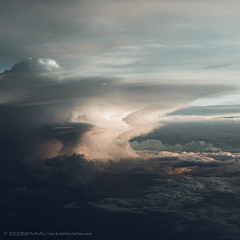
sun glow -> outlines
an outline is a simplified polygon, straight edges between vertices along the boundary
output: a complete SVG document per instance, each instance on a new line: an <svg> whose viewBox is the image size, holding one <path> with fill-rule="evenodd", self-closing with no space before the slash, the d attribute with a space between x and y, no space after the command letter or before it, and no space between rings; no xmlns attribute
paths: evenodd
<svg viewBox="0 0 240 240"><path fill-rule="evenodd" d="M85 133L80 141L78 147L74 150L78 153L83 154L90 159L113 159L117 160L128 157L136 157L137 153L133 150L128 141L133 137L150 132L155 128L161 126L160 119L166 114L165 111L150 111L147 109L143 109L139 110L139 106L131 109L126 106L112 107L107 105L105 106L96 106L88 107L88 109L79 109L74 111L70 119L70 122L94 124L94 127L89 132Z"/></svg>

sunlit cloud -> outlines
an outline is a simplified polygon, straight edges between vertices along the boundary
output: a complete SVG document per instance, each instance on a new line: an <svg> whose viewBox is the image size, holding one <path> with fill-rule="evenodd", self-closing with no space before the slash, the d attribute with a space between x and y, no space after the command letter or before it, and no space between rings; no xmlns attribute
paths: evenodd
<svg viewBox="0 0 240 240"><path fill-rule="evenodd" d="M84 133L69 150L63 150L70 153L74 152L84 154L91 159L97 158L108 159L120 159L124 157L135 157L136 153L131 147L128 142L131 138L136 137L142 134L146 134L164 125L164 121L169 121L173 116L167 114L188 106L189 101L205 95L228 90L225 86L203 86L181 85L177 86L158 83L128 83L116 78L84 78L80 76L72 78L71 71L69 77L67 69L62 70L55 60L47 59L32 59L30 58L14 65L10 71L5 71L1 76L2 91L5 96L2 101L6 104L10 104L18 106L33 106L42 105L43 111L48 108L48 105L57 104L56 110L60 112L62 116L58 119L53 115L51 121L41 120L49 124L53 124L57 122L63 124L67 123L92 125L93 127ZM74 132L74 126L52 126L52 130L70 130ZM49 113L43 112L42 119L47 118ZM18 92L22 95L13 95L14 92ZM61 142L56 142L57 146L61 146ZM64 73L63 78L58 78ZM62 135L67 134L62 131Z"/></svg>

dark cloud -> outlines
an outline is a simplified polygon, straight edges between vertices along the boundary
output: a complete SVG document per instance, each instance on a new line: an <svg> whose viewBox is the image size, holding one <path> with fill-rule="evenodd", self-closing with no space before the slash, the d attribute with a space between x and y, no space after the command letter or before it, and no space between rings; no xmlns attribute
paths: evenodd
<svg viewBox="0 0 240 240"><path fill-rule="evenodd" d="M76 227L74 221L71 228L66 222L73 218L85 229L89 229L99 238L107 228L109 232L108 240L112 237L111 233L116 232L116 224L110 221L106 227L101 220L107 216L117 218L119 226L124 227L134 219L138 219L138 225L149 231L154 224L148 224L149 219L163 227L164 239L174 239L184 235L186 239L201 239L205 236L208 240L215 231L216 238L231 239L238 239L240 234L238 230L240 210L238 204L240 200L239 177L239 154L232 154L228 152L195 152L183 153L165 152L148 151L148 158L142 149L142 153L145 157L133 159L123 159L117 162L110 161L104 162L99 160L91 161L86 160L84 156L74 154L70 156L64 155L46 159L44 163L45 168L34 167L24 168L32 177L31 184L27 181L23 182L17 187L10 188L2 199L1 206L5 207L2 223L6 226L21 218L22 223L28 224L31 220L35 225L38 220L44 222L38 226L47 230L46 223L50 228L59 229L55 226L65 229L72 229ZM61 222L52 221L53 217L49 216L54 213L54 220L57 216ZM135 227L131 228L128 233L135 231ZM159 230L155 229L153 235L157 234ZM93 221L99 224L100 229L95 225Z"/></svg>
<svg viewBox="0 0 240 240"><path fill-rule="evenodd" d="M96 176L99 171L100 171L93 162L91 162L87 161L84 157L84 155L75 155L75 154L69 157L66 155L48 159L45 160L45 165L54 169L56 169L56 171L51 172L49 177L54 179L54 180L60 184L65 185L67 186L65 187L75 187L87 184L87 182L93 180L95 174Z"/></svg>
<svg viewBox="0 0 240 240"><path fill-rule="evenodd" d="M226 63L224 64L212 64L208 65L205 69L215 69L228 67L235 64L231 63Z"/></svg>
<svg viewBox="0 0 240 240"><path fill-rule="evenodd" d="M52 105L48 105L47 107L39 106L0 106L1 118L0 122L1 126L1 143L8 146L10 152L17 153L26 156L31 156L34 152L34 148L38 144L43 147L42 152L45 144L49 143L54 148L55 144L61 143L59 146L63 151L75 147L82 134L90 129L92 125L81 123L76 123L76 124L64 122L64 116L59 116L60 112L59 108L64 109L64 106ZM70 129L55 129L52 127L60 127L58 126L73 127ZM36 155L41 158L40 150ZM45 149L45 151L51 151L49 148L49 150ZM54 108L55 112L51 112ZM69 106L65 106L66 109Z"/></svg>
<svg viewBox="0 0 240 240"><path fill-rule="evenodd" d="M235 219L239 214L239 210L236 211L235 207L226 210L223 202L226 197L230 198L230 196L226 194L222 196L222 206L216 206L214 203L207 207L202 207L201 203L203 200L202 195L195 192L190 195L189 194L188 190L182 191L178 188L179 195L172 194L171 192L165 192L160 195L158 193L163 189L158 189L156 194L153 193L146 196L146 198L139 201L135 199L107 199L104 201L99 203L98 207L106 208L106 210L113 211L127 211L129 210L133 212L142 211L161 212L166 213L178 220L172 226L172 232L168 235L176 237L183 234L190 238L202 239L203 235L207 236L209 240L212 239L211 234L218 238L235 239L239 236L238 226L239 222ZM195 226L198 226L193 233L190 229ZM176 182L174 185L174 193L176 193ZM203 230L206 234L202 234ZM140 208L136 208L137 205Z"/></svg>
<svg viewBox="0 0 240 240"><path fill-rule="evenodd" d="M239 223L239 216L240 212L236 202L239 202L239 188L230 180L210 177L204 178L167 179L154 179L154 186L150 187L144 197L126 198L104 198L95 203L89 202L91 206L111 212L120 212L153 214L157 214L161 218L162 214L166 214L175 219L175 223L171 224L171 229L169 232L169 238L174 237L178 238L183 235L188 239L201 239L204 237L208 239L237 239L240 234L238 229ZM194 232L190 229L195 226Z"/></svg>

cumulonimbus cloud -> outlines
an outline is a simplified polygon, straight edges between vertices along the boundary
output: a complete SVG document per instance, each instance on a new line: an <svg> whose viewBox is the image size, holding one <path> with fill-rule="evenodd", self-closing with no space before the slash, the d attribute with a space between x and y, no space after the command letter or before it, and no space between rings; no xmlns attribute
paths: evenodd
<svg viewBox="0 0 240 240"><path fill-rule="evenodd" d="M145 84L127 83L119 79L101 78L71 77L71 73L66 70L60 68L56 61L49 59L32 59L30 58L14 65L12 69L1 74L0 78L1 94L1 100L3 108L14 109L17 113L19 109L31 109L28 116L21 116L22 122L27 129L31 128L36 130L36 125L39 126L47 125L51 126L51 132L59 130L59 136L62 134L63 137L51 136L51 141L55 140L55 146L56 151L63 149L67 152L71 153L75 152L84 154L92 159L95 158L119 158L130 156L135 157L135 152L131 147L128 142L131 138L151 131L155 128L161 126L161 121L167 114L187 105L188 101L195 99L202 96L228 90L225 86L217 86L171 85L151 83ZM67 150L63 145L66 132L62 130L60 134L60 127L74 127L73 124L79 125L79 124L92 126L91 130L85 132L81 138L73 144L68 146L72 150ZM75 132L76 129L69 129L68 132ZM37 116L39 108L41 111L41 115Z"/></svg>

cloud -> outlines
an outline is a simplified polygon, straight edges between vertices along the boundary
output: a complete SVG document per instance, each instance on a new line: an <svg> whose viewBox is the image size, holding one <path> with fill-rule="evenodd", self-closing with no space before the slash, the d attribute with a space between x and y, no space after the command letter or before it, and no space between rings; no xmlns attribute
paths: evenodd
<svg viewBox="0 0 240 240"><path fill-rule="evenodd" d="M135 150L148 150L155 151L153 150L162 151L180 152L185 151L191 152L208 151L214 150L216 151L218 149L213 149L213 145L209 143L205 143L204 141L200 141L196 142L193 141L184 145L176 144L175 146L167 145L163 145L161 141L152 139L148 139L141 142L140 143L136 141L130 142L131 147Z"/></svg>
<svg viewBox="0 0 240 240"><path fill-rule="evenodd" d="M227 63L225 64L211 64L204 69L215 69L228 67L235 64L231 63Z"/></svg>
<svg viewBox="0 0 240 240"><path fill-rule="evenodd" d="M53 170L50 174L50 178L53 178L59 184L61 184L61 182L68 187L75 187L79 185L84 185L88 182L92 180L93 176L97 174L99 170L98 169L94 164L95 163L87 161L84 157L84 155L77 155L75 154L69 157L67 155L59 156L45 160L45 165L52 168L57 170Z"/></svg>
<svg viewBox="0 0 240 240"><path fill-rule="evenodd" d="M116 238L116 231L125 238L145 238L180 239L239 239L240 196L239 179L240 172L238 106L186 107L196 104L205 105L238 103L239 94L223 96L238 88L239 70L236 65L227 64L239 62L239 34L236 30L239 25L238 13L239 3L235 0L218 3L207 1L117 1L113 0L95 1L75 1L13 0L1 3L0 18L0 69L5 72L0 74L0 176L1 180L0 193L2 214L1 223L6 232L11 232L14 226L21 230L26 228L43 231L76 229L91 230L97 238ZM202 71L203 66L210 62L223 64L212 64L206 67L209 71Z"/></svg>
<svg viewBox="0 0 240 240"><path fill-rule="evenodd" d="M236 41L239 37L235 30L239 24L236 18L237 1L233 0L230 5L223 2L216 7L215 2L202 1L201 3L189 1L138 1L137 7L134 1L124 1L120 2L110 0L101 2L95 1L91 3L84 1L71 1L67 4L62 3L39 1L32 2L26 1L20 2L13 0L13 3L3 3L1 13L2 25L1 29L0 54L1 69L9 68L12 63L28 57L56 59L64 67L69 66L87 74L101 75L105 74L122 76L126 74L131 74L131 82L137 75L143 79L149 79L154 73L158 81L172 81L172 75L176 79L183 81L189 78L191 82L201 84L203 77L199 77L200 72L194 71L209 62L236 62L238 58L237 51L233 52L230 50L239 48ZM215 75L203 75L207 82L212 81L218 84L220 78L224 83L226 78L231 79L237 78L237 74L226 72ZM146 46L168 46L155 51L145 47ZM130 63L121 69L117 63ZM123 51L122 47L128 48L123 57L119 56ZM129 50L133 44L138 51L130 52ZM140 61L140 65L129 65ZM111 69L107 62L110 61ZM97 58L97 64L93 63Z"/></svg>
<svg viewBox="0 0 240 240"><path fill-rule="evenodd" d="M147 182L151 179L158 178L169 178L173 179L188 176L203 177L208 175L217 177L235 175L239 174L239 160L240 158L238 153L220 152L179 152L148 150L140 150L135 153L134 157L122 152L129 150L121 146L116 154L122 155L122 160L116 161L104 161L97 159L90 161L83 155L60 155L56 157L48 158L45 161L28 158L22 156L6 155L4 159L9 161L7 162L1 161L2 173L2 180L7 184L14 184L19 186L23 185L29 188L29 183L33 183L42 186L48 183L49 186L60 188L68 188L87 187L99 181L98 187L102 188L104 186L103 182L111 180L107 185L111 186L114 182L119 180L116 176L130 182L135 186L141 177L143 182ZM17 166L15 170L10 167L13 165ZM125 142L120 142L120 143L125 145Z"/></svg>
<svg viewBox="0 0 240 240"><path fill-rule="evenodd" d="M71 202L73 203L70 203L64 206L64 208L80 208L84 206L77 206L75 202Z"/></svg>
<svg viewBox="0 0 240 240"><path fill-rule="evenodd" d="M221 115L219 116L223 115L223 116L227 114L234 114L239 113L239 106L237 105L218 105L216 106L208 106L200 107L202 106L194 107L190 107L178 110L169 114L170 115L195 115L199 116L200 115L204 116L208 116L217 115L215 116Z"/></svg>
<svg viewBox="0 0 240 240"><path fill-rule="evenodd" d="M90 206L110 212L121 212L153 214L166 214L171 218L177 219L178 220L171 224L171 235L177 237L179 233L183 234L200 239L197 235L202 236L203 229L207 236L211 235L214 232L215 236L219 237L237 239L240 233L237 227L239 223L238 218L240 214L239 208L235 204L231 205L233 201L232 198L238 201L239 195L239 188L233 185L229 181L210 177L211 178L181 179L154 179L154 185L148 189L143 197L127 198L104 198L94 203L89 201ZM190 229L197 224L201 226L195 230L194 233ZM222 231L215 232L214 228L222 229ZM226 204L229 206L226 208Z"/></svg>
<svg viewBox="0 0 240 240"><path fill-rule="evenodd" d="M140 134L147 133L162 125L161 121L168 113L187 105L188 101L204 95L226 90L226 86L215 86L171 85L151 83L129 83L117 78L106 78L80 77L72 76L71 72L60 68L56 61L49 59L33 59L29 58L13 66L11 70L2 73L0 82L1 92L2 111L14 111L21 123L33 138L38 140L41 146L37 147L37 154L41 151L47 153L52 149L51 154L76 153L84 154L91 158L117 159L136 156L134 152L126 141ZM9 112L3 123L8 125L8 120L17 121ZM32 139L28 148L35 152L34 148ZM11 137L11 123L7 128ZM75 129L60 129L58 128L75 127ZM26 115L22 115L22 110Z"/></svg>
<svg viewBox="0 0 240 240"><path fill-rule="evenodd" d="M237 226L239 222L240 211L238 205L240 193L239 183L239 154L227 152L177 152L149 150L138 150L143 153L141 157L123 159L117 162L111 161L106 162L101 160L89 161L82 155L73 154L72 156L63 155L45 160L45 167L40 172L38 167L33 167L26 169L31 176L35 176L34 180L22 182L20 186L12 188L3 199L1 204L5 206L7 201L9 205L23 203L22 208L46 208L45 213L50 211L49 206L54 205L54 209L62 209L64 217L68 216L70 210L76 210L75 214L84 218L86 210L88 216L98 212L97 218L102 215L106 217L105 212L117 214L126 214L125 222L131 216L139 217L139 214L144 214L145 218L157 216L156 220L159 225L159 218L164 219L162 225L169 228L167 236L177 236L186 233L192 237L196 235L190 229L197 224L201 226L196 230L200 237L203 229L209 236L216 227L222 229L217 236L231 237L236 240L239 233ZM35 217L27 210L23 215L19 208L16 213L26 219ZM164 222L169 218L175 220L172 222ZM44 178L36 178L41 174Z"/></svg>
<svg viewBox="0 0 240 240"><path fill-rule="evenodd" d="M4 71L3 75L9 74L20 73L38 72L43 73L41 72L55 71L59 69L60 67L54 60L50 59L34 59L30 58L28 59L27 59L15 64L11 69L12 70L8 70Z"/></svg>

